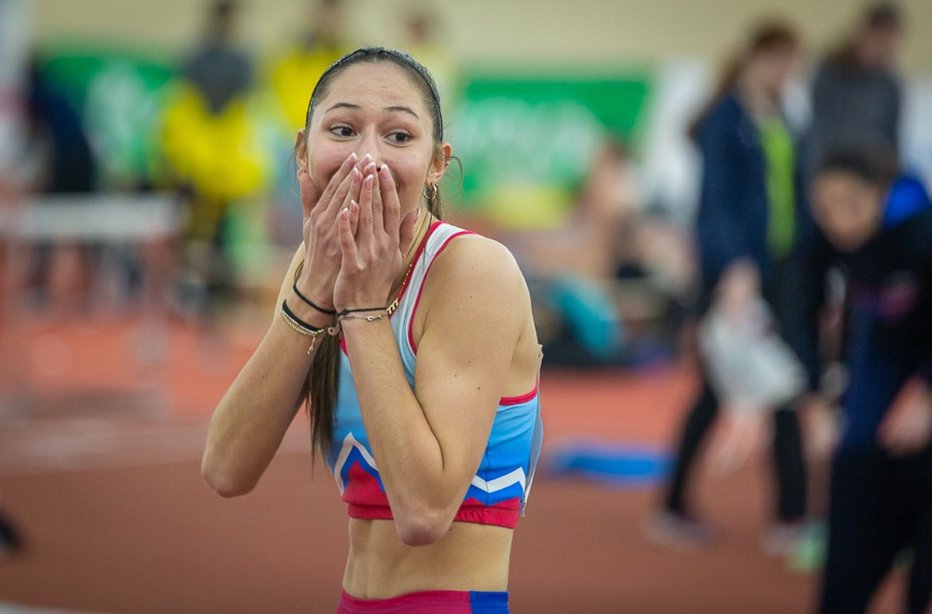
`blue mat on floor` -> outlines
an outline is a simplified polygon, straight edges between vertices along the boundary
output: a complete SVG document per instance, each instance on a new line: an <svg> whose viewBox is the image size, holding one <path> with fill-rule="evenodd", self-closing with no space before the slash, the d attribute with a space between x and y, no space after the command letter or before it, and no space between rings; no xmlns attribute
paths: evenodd
<svg viewBox="0 0 932 614"><path fill-rule="evenodd" d="M671 463L670 455L663 449L637 444L628 444L591 440L577 440L558 444L547 454L543 468L547 476L562 478L579 478L598 481L615 486L637 488L655 485L666 477Z"/></svg>

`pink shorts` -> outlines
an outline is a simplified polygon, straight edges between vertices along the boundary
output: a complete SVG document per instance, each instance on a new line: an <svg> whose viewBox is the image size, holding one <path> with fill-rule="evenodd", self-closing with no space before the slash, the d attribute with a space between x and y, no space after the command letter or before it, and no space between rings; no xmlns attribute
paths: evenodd
<svg viewBox="0 0 932 614"><path fill-rule="evenodd" d="M434 590L411 593L386 599L361 599L350 595L343 591L336 614L364 614L375 613L404 614L508 614L508 592Z"/></svg>

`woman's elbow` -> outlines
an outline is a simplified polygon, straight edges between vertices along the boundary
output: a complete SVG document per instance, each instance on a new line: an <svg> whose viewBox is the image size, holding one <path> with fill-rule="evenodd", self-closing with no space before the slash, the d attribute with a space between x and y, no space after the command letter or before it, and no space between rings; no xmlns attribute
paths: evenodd
<svg viewBox="0 0 932 614"><path fill-rule="evenodd" d="M451 515L444 511L426 508L417 509L394 514L396 532L401 542L408 546L425 546L433 544L441 540L448 532L452 523Z"/></svg>
<svg viewBox="0 0 932 614"><path fill-rule="evenodd" d="M224 498L230 498L247 494L253 490L256 484L256 480L248 480L234 471L212 460L209 456L205 455L201 467L201 475L211 489Z"/></svg>

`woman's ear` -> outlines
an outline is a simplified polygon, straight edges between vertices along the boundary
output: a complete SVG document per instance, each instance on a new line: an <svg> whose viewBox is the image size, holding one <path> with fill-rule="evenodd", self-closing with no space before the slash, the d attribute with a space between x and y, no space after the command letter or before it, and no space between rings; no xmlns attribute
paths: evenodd
<svg viewBox="0 0 932 614"><path fill-rule="evenodd" d="M294 148L294 154L299 169L308 173L307 147L305 131L302 129L297 131Z"/></svg>
<svg viewBox="0 0 932 614"><path fill-rule="evenodd" d="M437 146L435 155L430 167L428 174L428 183L437 185L443 177L449 165L452 155L452 146L447 142Z"/></svg>

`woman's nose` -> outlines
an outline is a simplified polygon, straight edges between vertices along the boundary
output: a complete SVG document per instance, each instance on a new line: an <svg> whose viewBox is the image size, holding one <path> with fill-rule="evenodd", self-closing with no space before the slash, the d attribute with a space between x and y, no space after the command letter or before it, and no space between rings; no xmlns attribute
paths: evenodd
<svg viewBox="0 0 932 614"><path fill-rule="evenodd" d="M356 152L359 159L361 159L368 154L370 159L374 162L377 168L382 164L381 158L380 143L374 131L370 130L365 132L359 142Z"/></svg>

